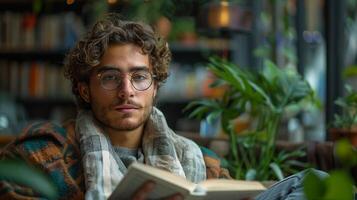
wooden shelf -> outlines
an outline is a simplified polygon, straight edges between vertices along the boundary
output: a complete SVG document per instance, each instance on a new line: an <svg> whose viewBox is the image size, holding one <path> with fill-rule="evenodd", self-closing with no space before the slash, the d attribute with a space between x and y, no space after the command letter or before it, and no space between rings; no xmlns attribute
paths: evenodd
<svg viewBox="0 0 357 200"><path fill-rule="evenodd" d="M17 103L23 106L26 111L26 116L31 120L45 120L52 119L53 115L53 112L57 113L59 112L61 117L66 119L69 118L74 118L76 115L77 109L74 100L64 98L60 99L48 98L23 98L21 99L16 99Z"/></svg>
<svg viewBox="0 0 357 200"><path fill-rule="evenodd" d="M224 42L221 44L210 45L205 43L204 41L198 41L197 43L193 44L187 44L179 42L173 42L169 43L169 48L174 52L203 52L210 51L208 52L223 51L232 50L232 49L229 44L224 44Z"/></svg>
<svg viewBox="0 0 357 200"><path fill-rule="evenodd" d="M11 49L5 50L7 49L0 49L0 59L19 60L41 60L58 62L58 63L62 64L63 62L64 57L67 51L68 50L38 50L26 49L28 50Z"/></svg>
<svg viewBox="0 0 357 200"><path fill-rule="evenodd" d="M231 46L227 41L223 40L220 43L220 40L210 42L210 40L206 40L208 41L197 41L196 43L192 44L187 44L180 42L171 42L169 43L169 47L172 53L172 55L173 61L177 62L190 64L200 62L200 63L204 62L204 63L208 62L208 58L213 55L228 57L234 49Z"/></svg>
<svg viewBox="0 0 357 200"><path fill-rule="evenodd" d="M16 4L20 3L22 4L31 3L31 5L34 1L35 0L0 0L0 4ZM58 3L66 3L66 1L64 0L52 0L49 2ZM74 2L80 2L82 3L86 1L84 0L77 0Z"/></svg>
<svg viewBox="0 0 357 200"><path fill-rule="evenodd" d="M53 106L57 105L68 106L74 106L75 104L74 100L66 98L41 98L29 97L27 98L17 98L17 102L27 105L46 105Z"/></svg>
<svg viewBox="0 0 357 200"><path fill-rule="evenodd" d="M73 4L69 5L67 5L65 0L50 0L52 1L44 0L46 1L41 1L41 6L43 7L40 12L51 13L57 13L65 11L73 11L80 14L83 6L84 5L86 1L82 0L76 0ZM26 11L27 12L33 12L33 5L35 1L36 0L0 0L0 11L7 11L22 12Z"/></svg>
<svg viewBox="0 0 357 200"><path fill-rule="evenodd" d="M4 146L12 141L16 138L16 136L8 134L0 134L0 147Z"/></svg>

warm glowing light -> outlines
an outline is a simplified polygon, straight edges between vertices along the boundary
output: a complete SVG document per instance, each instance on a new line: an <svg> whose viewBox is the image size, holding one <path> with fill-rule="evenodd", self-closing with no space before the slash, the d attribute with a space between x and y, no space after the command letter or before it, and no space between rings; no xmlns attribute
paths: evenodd
<svg viewBox="0 0 357 200"><path fill-rule="evenodd" d="M216 28L229 27L231 18L230 7L229 3L225 1L221 1L218 5L219 6L211 6L211 7L208 14L208 21L211 27Z"/></svg>
<svg viewBox="0 0 357 200"><path fill-rule="evenodd" d="M66 4L69 5L73 4L75 1L76 0L66 0Z"/></svg>
<svg viewBox="0 0 357 200"><path fill-rule="evenodd" d="M219 14L219 23L221 27L228 27L230 21L230 17L229 8L228 2L223 1L222 3L221 1L221 4Z"/></svg>
<svg viewBox="0 0 357 200"><path fill-rule="evenodd" d="M116 0L108 0L106 1L110 4L114 4L118 1Z"/></svg>

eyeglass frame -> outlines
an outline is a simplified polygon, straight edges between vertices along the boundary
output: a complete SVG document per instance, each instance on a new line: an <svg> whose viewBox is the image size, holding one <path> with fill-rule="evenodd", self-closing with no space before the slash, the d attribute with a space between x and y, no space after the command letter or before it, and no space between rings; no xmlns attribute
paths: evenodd
<svg viewBox="0 0 357 200"><path fill-rule="evenodd" d="M157 76L155 75L151 72L145 67L137 67L142 69L135 70L132 72L122 72L116 68L108 67L110 68L102 70L99 72L97 72L97 78L99 79L101 87L106 90L112 91L110 90L115 90L119 87L120 87L124 78L124 74L128 74L130 77L129 82L130 80L131 85L135 90L140 91L145 91L149 89L153 83ZM121 75L121 79L118 81L116 81L120 83L113 89L108 89L103 86L102 74L107 71L111 71L110 70L116 71ZM133 82L132 75L139 72L143 72L141 71L147 72L150 76L151 81L149 85L148 85L146 89L140 90L135 87Z"/></svg>

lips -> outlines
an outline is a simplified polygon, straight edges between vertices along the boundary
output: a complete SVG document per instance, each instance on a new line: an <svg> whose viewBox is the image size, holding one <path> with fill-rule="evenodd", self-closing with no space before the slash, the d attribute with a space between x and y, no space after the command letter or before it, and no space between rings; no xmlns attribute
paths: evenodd
<svg viewBox="0 0 357 200"><path fill-rule="evenodd" d="M135 105L129 104L125 104L121 105L115 106L115 110L122 112L130 112L136 110L137 110L141 107Z"/></svg>

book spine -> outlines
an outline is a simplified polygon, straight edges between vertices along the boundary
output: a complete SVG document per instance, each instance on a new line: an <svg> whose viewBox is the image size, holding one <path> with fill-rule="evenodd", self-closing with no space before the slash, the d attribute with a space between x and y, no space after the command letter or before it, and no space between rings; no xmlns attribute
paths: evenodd
<svg viewBox="0 0 357 200"><path fill-rule="evenodd" d="M37 94L36 90L37 86L36 86L38 78L37 69L37 63L33 62L32 62L30 67L29 76L29 97L36 97L36 92Z"/></svg>
<svg viewBox="0 0 357 200"><path fill-rule="evenodd" d="M22 70L22 72L20 76L21 82L21 91L20 89L21 93L20 96L23 98L29 97L28 96L29 78L29 77L28 73L29 75L30 63L28 62L24 62L21 68Z"/></svg>
<svg viewBox="0 0 357 200"><path fill-rule="evenodd" d="M10 92L16 96L18 95L19 81L18 76L19 72L19 68L18 63L14 62L10 62L9 66L10 70Z"/></svg>
<svg viewBox="0 0 357 200"><path fill-rule="evenodd" d="M9 68L7 63L8 62L4 60L0 60L0 91L8 91L8 82L9 78L8 69Z"/></svg>
<svg viewBox="0 0 357 200"><path fill-rule="evenodd" d="M16 96L24 98L57 99L69 99L72 97L71 88L71 84L69 80L64 77L64 69L62 66L54 65L49 63L41 62L18 62L12 61L0 60L0 90L4 91Z"/></svg>

